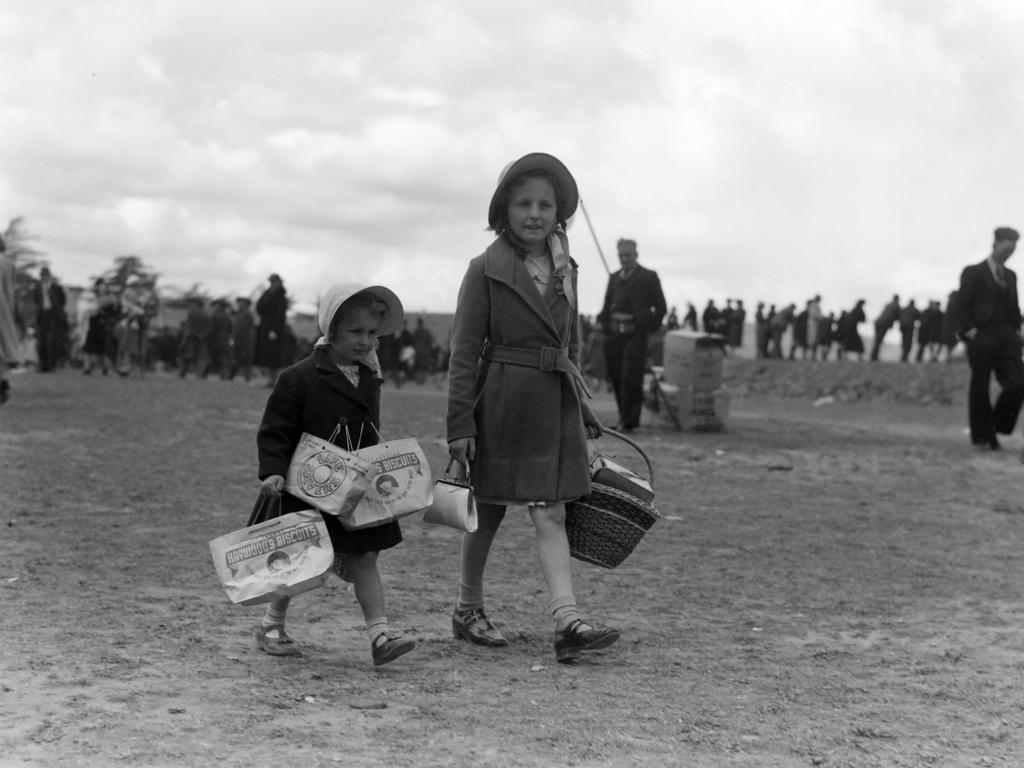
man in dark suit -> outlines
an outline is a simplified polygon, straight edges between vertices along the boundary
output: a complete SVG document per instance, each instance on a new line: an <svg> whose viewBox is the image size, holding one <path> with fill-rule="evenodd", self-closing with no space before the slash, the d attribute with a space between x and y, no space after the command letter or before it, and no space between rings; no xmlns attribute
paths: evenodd
<svg viewBox="0 0 1024 768"><path fill-rule="evenodd" d="M1024 396L1024 366L1021 355L1021 314L1018 297L1016 274L1004 266L1014 251L1020 234L1007 226L995 230L994 242L990 256L980 263L968 266L962 272L958 297L958 335L966 344L971 373L969 388L969 422L972 443L978 448L996 450L1000 448L996 434L1011 434L1015 426ZM993 408L989 393L990 380L993 373L1002 389Z"/></svg>
<svg viewBox="0 0 1024 768"><path fill-rule="evenodd" d="M52 372L64 352L64 341L66 337L67 323L65 312L66 299L64 290L51 273L50 269L45 266L41 269L39 281L34 286L33 297L37 311L36 326L36 337L38 361L38 371L43 372Z"/></svg>
<svg viewBox="0 0 1024 768"><path fill-rule="evenodd" d="M629 432L639 425L643 402L643 380L647 365L648 334L658 331L667 309L665 300L657 273L639 265L636 242L628 239L619 239L618 252L621 268L610 276L603 307L597 318L605 333L604 351L608 373L616 398L619 415L617 430Z"/></svg>

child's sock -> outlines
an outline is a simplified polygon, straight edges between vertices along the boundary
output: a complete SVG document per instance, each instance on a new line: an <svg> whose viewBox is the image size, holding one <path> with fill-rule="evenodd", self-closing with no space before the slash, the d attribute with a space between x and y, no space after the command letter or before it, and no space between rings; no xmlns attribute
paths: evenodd
<svg viewBox="0 0 1024 768"><path fill-rule="evenodd" d="M556 631L563 631L569 627L574 621L580 619L580 612L576 604L574 596L569 596L553 597L549 602L549 608L554 618ZM590 629L589 625L583 624L581 629Z"/></svg>
<svg viewBox="0 0 1024 768"><path fill-rule="evenodd" d="M268 603L265 612L261 621L261 626L265 628L273 626L278 626L283 627L285 623L287 610L290 600L287 598L279 600L275 600Z"/></svg>
<svg viewBox="0 0 1024 768"><path fill-rule="evenodd" d="M378 637L387 633L388 620L385 616L367 620L367 633L372 644L374 644Z"/></svg>
<svg viewBox="0 0 1024 768"><path fill-rule="evenodd" d="M460 589L457 605L457 610L462 611L478 608L483 608L484 604L483 588L482 584L470 586L462 582Z"/></svg>

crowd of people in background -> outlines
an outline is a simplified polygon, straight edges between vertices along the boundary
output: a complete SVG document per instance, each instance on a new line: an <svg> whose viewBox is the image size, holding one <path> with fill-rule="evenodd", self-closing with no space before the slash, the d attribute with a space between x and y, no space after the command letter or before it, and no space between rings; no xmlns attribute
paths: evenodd
<svg viewBox="0 0 1024 768"><path fill-rule="evenodd" d="M124 280L95 279L88 311L77 322L69 322L64 287L45 265L31 289L30 311L16 316L21 354L12 356L9 366L50 372L61 366L79 367L86 376L96 371L137 379L154 370L206 378L252 381L257 377L270 387L279 370L309 354L314 339L298 338L288 320L290 301L280 276L273 273L259 299L185 297L185 316L177 327L155 324L162 304L153 277L129 274ZM799 309L796 303L781 305L758 302L751 319L743 299L726 299L723 307L709 299L701 312L690 302L681 315L673 305L659 326L644 338L649 350L644 366L660 364L660 348L664 333L678 329L719 335L727 351L743 348L745 333L754 332L753 349L757 358L792 360L878 360L883 343L894 329L898 335L901 362L949 361L958 343L953 313L957 292L953 290L945 304L931 299L923 306L894 294L872 321L873 340L866 346L860 328L869 322L864 299L839 312L823 310L821 296L810 297ZM398 333L381 339L380 362L389 382L396 386L423 382L447 369L448 351L420 316L411 329L406 322ZM581 369L592 382L608 382L608 335L600 318L581 316Z"/></svg>
<svg viewBox="0 0 1024 768"><path fill-rule="evenodd" d="M297 336L287 318L291 303L280 275L273 274L255 303L247 296L213 298L191 295L179 300L185 316L176 327L157 324L163 303L152 276L133 274L123 278L96 278L83 305L87 308L75 319L67 306L67 291L45 265L21 303L11 299L10 328L4 330L9 348L9 366L16 371L34 370L46 374L63 367L79 368L84 375L112 373L125 378L142 378L150 371L172 372L183 378L190 376L261 383L272 385L279 370L308 355L314 340ZM405 323L400 332L381 340L381 360L390 381L398 387L407 382L423 383L447 364L447 355L421 317L411 330Z"/></svg>
<svg viewBox="0 0 1024 768"><path fill-rule="evenodd" d="M866 353L871 361L877 361L888 333L895 328L899 331L900 362L949 360L958 343L954 313L957 291L948 295L945 310L939 300L929 300L927 306L919 307L913 298L902 304L899 295L893 295L873 322L873 339L869 354L860 331L861 324L868 322L865 300L861 299L847 310L824 312L819 294L808 300L799 311L795 302L780 306L758 302L753 318L754 348L757 357L796 360L863 359ZM665 331L683 329L720 335L726 348L742 348L747 325L747 311L742 299L727 299L724 307L717 307L714 300L709 300L700 315L691 302L681 320L674 306L666 318Z"/></svg>

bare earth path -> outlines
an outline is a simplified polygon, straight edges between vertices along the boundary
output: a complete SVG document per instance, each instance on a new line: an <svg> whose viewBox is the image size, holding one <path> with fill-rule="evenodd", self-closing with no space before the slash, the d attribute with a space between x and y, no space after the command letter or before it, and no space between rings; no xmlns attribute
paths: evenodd
<svg viewBox="0 0 1024 768"><path fill-rule="evenodd" d="M1023 469L1019 434L998 454L973 453L963 433L963 400L944 405L906 405L884 398L813 405L814 396L783 398L740 381L728 432L679 435L651 418L637 436L655 462L657 504L665 517L614 572L576 564L579 601L593 617L624 627L623 641L574 667L557 666L531 534L524 515L511 512L489 567L488 607L514 641L505 649L481 649L452 641L448 621L456 585L456 533L407 519L405 544L381 557L394 623L420 642L416 651L388 667L373 669L355 598L340 581L296 599L289 629L306 652L300 659L274 659L255 650L251 631L261 611L229 605L219 587L206 549L209 539L243 525L256 490L254 435L267 389L159 375L140 382L63 372L14 377L15 398L0 411L0 766L416 766L1016 766L1024 764ZM443 469L443 393L438 383L385 391L385 434L419 436L436 471ZM605 393L596 410L612 421L612 404ZM628 464L629 448L603 439Z"/></svg>

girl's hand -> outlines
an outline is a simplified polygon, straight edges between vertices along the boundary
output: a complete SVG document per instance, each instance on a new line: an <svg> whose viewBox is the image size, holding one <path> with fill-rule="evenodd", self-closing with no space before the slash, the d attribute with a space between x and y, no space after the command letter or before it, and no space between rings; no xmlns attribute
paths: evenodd
<svg viewBox="0 0 1024 768"><path fill-rule="evenodd" d="M604 433L604 426L595 418L593 421L585 423L585 428L587 439L597 439Z"/></svg>
<svg viewBox="0 0 1024 768"><path fill-rule="evenodd" d="M283 476L279 475L271 475L263 480L260 491L260 495L267 496L280 496L284 488L285 480Z"/></svg>
<svg viewBox="0 0 1024 768"><path fill-rule="evenodd" d="M475 459L475 437L466 437L449 441L449 453L450 457L461 464L464 468L468 470L469 462Z"/></svg>

